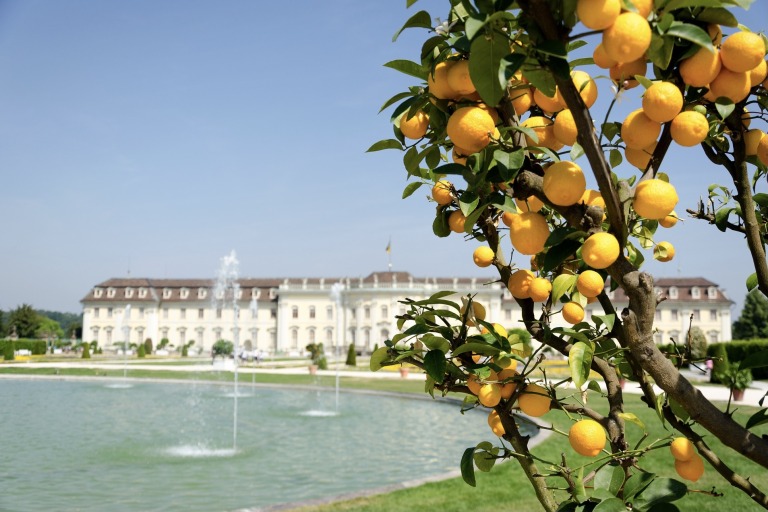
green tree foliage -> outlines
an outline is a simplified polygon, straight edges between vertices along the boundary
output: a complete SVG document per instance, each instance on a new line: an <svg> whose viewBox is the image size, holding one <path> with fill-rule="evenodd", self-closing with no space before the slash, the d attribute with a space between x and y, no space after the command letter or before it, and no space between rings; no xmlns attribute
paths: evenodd
<svg viewBox="0 0 768 512"><path fill-rule="evenodd" d="M9 324L14 327L19 338L32 338L36 337L37 331L41 324L42 320L32 306L27 304L23 304L10 312L9 319Z"/></svg>
<svg viewBox="0 0 768 512"><path fill-rule="evenodd" d="M732 332L733 339L740 340L745 340L763 338L768 338L768 299L757 289L753 289L746 297L744 305L739 319L734 322Z"/></svg>
<svg viewBox="0 0 768 512"><path fill-rule="evenodd" d="M145 352L146 354L151 355L153 352L153 343L151 338L146 338L144 342L144 346Z"/></svg>
<svg viewBox="0 0 768 512"><path fill-rule="evenodd" d="M234 347L233 342L224 339L220 339L215 342L212 347L212 357L228 357L232 356L234 351Z"/></svg>
<svg viewBox="0 0 768 512"><path fill-rule="evenodd" d="M0 311L0 338L5 338L8 334L7 326L7 322L5 317L5 313L1 310Z"/></svg>
<svg viewBox="0 0 768 512"><path fill-rule="evenodd" d="M346 365L349 366L355 367L357 363L356 362L356 352L354 343L350 343L348 350L346 361Z"/></svg>
<svg viewBox="0 0 768 512"><path fill-rule="evenodd" d="M57 321L45 316L39 316L39 325L35 333L35 337L43 339L60 339L65 337L64 331Z"/></svg>
<svg viewBox="0 0 768 512"><path fill-rule="evenodd" d="M137 350L137 357L140 358L145 358L146 356L146 352L145 345L143 344L139 344Z"/></svg>
<svg viewBox="0 0 768 512"><path fill-rule="evenodd" d="M82 343L82 353L81 358L84 359L90 359L91 357L91 353L90 344L88 343Z"/></svg>
<svg viewBox="0 0 768 512"><path fill-rule="evenodd" d="M37 313L43 317L46 317L57 322L61 327L64 333L62 337L70 338L74 332L76 338L82 338L82 313L73 313L43 310L36 310Z"/></svg>
<svg viewBox="0 0 768 512"><path fill-rule="evenodd" d="M317 365L319 369L323 370L327 369L327 360L324 351L324 347L323 343L312 343L305 346L306 350L310 353L310 358L313 364Z"/></svg>

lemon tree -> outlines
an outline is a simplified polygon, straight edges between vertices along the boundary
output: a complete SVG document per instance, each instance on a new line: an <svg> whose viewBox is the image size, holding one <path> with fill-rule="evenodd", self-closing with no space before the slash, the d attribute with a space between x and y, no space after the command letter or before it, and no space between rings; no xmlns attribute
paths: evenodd
<svg viewBox="0 0 768 512"><path fill-rule="evenodd" d="M483 442L466 450L459 464L465 481L475 486L474 470L491 471L497 459L518 460L544 510L679 510L674 503L693 491L716 494L695 484L706 470L722 475L723 484L744 491L757 505L768 509L768 495L724 462L706 440L716 437L727 449L768 469L768 440L752 431L768 420L768 413L761 409L745 425L735 422L729 409L707 401L679 371L681 364L698 362L684 345L672 360L654 344L654 319L659 299L652 277L641 269L646 258L672 261L676 249L663 238L668 229L684 229L683 217L708 223L719 230L739 232L755 265L745 273L746 287L768 294L768 263L763 245L768 232L768 191L764 191L768 167L768 87L765 27L747 14L753 0L449 0L441 14L415 9L400 30L422 30L424 45L409 50L413 57L384 64L413 78L413 85L386 101L381 110L389 112L394 136L372 144L369 151L400 150L409 181L402 198L423 194L435 213L431 228L437 237L462 236L475 247L474 262L505 284L521 309L525 332L502 324L469 296L458 298L448 289L422 301L404 300L405 312L397 317L399 331L372 355L371 368L408 363L424 369L428 394L464 393L462 409L483 408L499 444ZM701 204L681 204L674 169L663 166L667 154L680 148L698 148L721 171L718 184L703 189ZM541 460L517 427L523 420L544 422L554 414L565 414L573 425L564 436L561 460ZM621 380L633 379L670 433L665 439L648 439L626 425L645 426L623 405ZM545 350L560 352L568 361L570 379L552 381L539 369ZM643 455L657 449L671 449L668 474L643 472ZM608 401L607 413L599 413L585 400L590 389ZM635 88L643 92L635 104L615 108L624 91ZM630 306L617 312L610 297L620 287ZM600 314L585 315L585 305L599 300ZM757 354L746 366L766 365L768 354Z"/></svg>

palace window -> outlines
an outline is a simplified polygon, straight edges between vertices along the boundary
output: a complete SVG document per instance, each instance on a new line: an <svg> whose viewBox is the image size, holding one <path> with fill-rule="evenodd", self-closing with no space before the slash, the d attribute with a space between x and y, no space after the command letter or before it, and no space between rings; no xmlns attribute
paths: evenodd
<svg viewBox="0 0 768 512"><path fill-rule="evenodd" d="M202 287L198 289L198 298L201 299L205 298L207 294L207 292L206 288L202 288Z"/></svg>
<svg viewBox="0 0 768 512"><path fill-rule="evenodd" d="M143 288L143 287L139 289L138 293L138 297L141 298L145 298L147 293L147 292L146 288Z"/></svg>
<svg viewBox="0 0 768 512"><path fill-rule="evenodd" d="M369 320L371 315L371 308L368 306L367 305L364 309L364 318L367 320Z"/></svg>
<svg viewBox="0 0 768 512"><path fill-rule="evenodd" d="M167 307L163 307L163 318L166 319L168 318L168 309Z"/></svg>
<svg viewBox="0 0 768 512"><path fill-rule="evenodd" d="M107 295L109 298L113 298L115 295L116 291L114 288L110 287L107 291Z"/></svg>
<svg viewBox="0 0 768 512"><path fill-rule="evenodd" d="M128 298L132 298L134 293L134 292L133 288L129 287L125 289L125 297Z"/></svg>
<svg viewBox="0 0 768 512"><path fill-rule="evenodd" d="M94 291L94 297L99 298L102 296L103 290L100 288L95 288Z"/></svg>
<svg viewBox="0 0 768 512"><path fill-rule="evenodd" d="M678 288L673 286L669 288L669 298L672 299L677 299L678 297Z"/></svg>
<svg viewBox="0 0 768 512"><path fill-rule="evenodd" d="M387 319L389 315L388 310L388 306L386 305L382 305L381 308L381 315L382 319Z"/></svg>
<svg viewBox="0 0 768 512"><path fill-rule="evenodd" d="M718 317L717 310L715 309L711 309L709 312L710 320L715 321L716 321Z"/></svg>
<svg viewBox="0 0 768 512"><path fill-rule="evenodd" d="M172 290L169 288L164 288L163 291L163 299L169 299L171 296Z"/></svg>
<svg viewBox="0 0 768 512"><path fill-rule="evenodd" d="M716 299L717 297L717 288L712 286L710 287L709 287L707 292L709 300L710 299Z"/></svg>
<svg viewBox="0 0 768 512"><path fill-rule="evenodd" d="M222 317L222 308L217 308L216 311L216 317L217 319L221 319Z"/></svg>
<svg viewBox="0 0 768 512"><path fill-rule="evenodd" d="M326 314L327 320L332 320L333 318L333 307L331 306L327 306L326 309Z"/></svg>
<svg viewBox="0 0 768 512"><path fill-rule="evenodd" d="M693 287L691 290L691 294L693 299L700 299L701 297L701 291L699 287Z"/></svg>
<svg viewBox="0 0 768 512"><path fill-rule="evenodd" d="M93 313L94 318L99 318L99 313L100 311L98 307L97 307L93 309L94 315Z"/></svg>
<svg viewBox="0 0 768 512"><path fill-rule="evenodd" d="M144 318L145 311L146 310L142 307L138 309L139 313L139 318Z"/></svg>
<svg viewBox="0 0 768 512"><path fill-rule="evenodd" d="M309 309L309 317L310 319L314 319L315 317L315 308L314 306L310 306Z"/></svg>
<svg viewBox="0 0 768 512"><path fill-rule="evenodd" d="M181 319L185 319L186 317L186 309L184 308L180 308L180 317Z"/></svg>
<svg viewBox="0 0 768 512"><path fill-rule="evenodd" d="M107 308L107 316L108 318L112 318L113 314L113 308L109 307L111 308Z"/></svg>
<svg viewBox="0 0 768 512"><path fill-rule="evenodd" d="M270 318L272 319L276 319L277 317L277 310L273 308L271 309L270 310Z"/></svg>
<svg viewBox="0 0 768 512"><path fill-rule="evenodd" d="M185 299L188 298L189 292L190 291L186 288L182 288L180 294L181 299Z"/></svg>
<svg viewBox="0 0 768 512"><path fill-rule="evenodd" d="M198 310L198 319L203 319L204 317L204 310L205 309L201 308L199 309Z"/></svg>
<svg viewBox="0 0 768 512"><path fill-rule="evenodd" d="M692 311L693 319L697 321L701 320L700 310L699 309L695 309Z"/></svg>
<svg viewBox="0 0 768 512"><path fill-rule="evenodd" d="M293 306L291 309L292 318L295 319L297 319L299 315L298 314L298 308L297 306Z"/></svg>
<svg viewBox="0 0 768 512"><path fill-rule="evenodd" d="M670 309L671 320L673 321L677 321L678 319L678 310L676 309L672 309L671 311Z"/></svg>

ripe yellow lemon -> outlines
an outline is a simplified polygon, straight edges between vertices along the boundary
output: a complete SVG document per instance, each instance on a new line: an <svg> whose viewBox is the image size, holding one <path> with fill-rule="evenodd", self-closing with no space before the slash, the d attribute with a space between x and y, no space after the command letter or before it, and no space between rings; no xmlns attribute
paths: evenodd
<svg viewBox="0 0 768 512"><path fill-rule="evenodd" d="M574 450L581 455L589 457L595 457L604 449L607 439L604 429L599 423L591 419L583 419L573 424L569 431L568 437L571 445Z"/></svg>
<svg viewBox="0 0 768 512"><path fill-rule="evenodd" d="M661 124L651 119L644 113L642 109L637 109L629 114L622 123L621 132L621 136L628 148L641 149L647 147L656 141L661 131Z"/></svg>
<svg viewBox="0 0 768 512"><path fill-rule="evenodd" d="M454 99L459 95L450 86L448 82L448 72L452 66L456 64L457 61L453 60L451 61L443 61L436 64L432 72L428 75L427 79L428 89L430 94L439 99Z"/></svg>
<svg viewBox="0 0 768 512"><path fill-rule="evenodd" d="M552 284L548 279L540 277L534 277L529 286L529 290L530 298L535 302L542 302L546 301L550 294L552 289Z"/></svg>
<svg viewBox="0 0 768 512"><path fill-rule="evenodd" d="M704 115L696 111L691 110L678 113L671 122L670 128L672 139L681 146L689 147L694 146L702 142L706 139L709 129L708 121Z"/></svg>
<svg viewBox="0 0 768 512"><path fill-rule="evenodd" d="M455 144L473 153L477 152L486 147L490 142L496 128L492 117L485 109L475 106L470 106L457 109L449 118L446 130L447 134Z"/></svg>
<svg viewBox="0 0 768 512"><path fill-rule="evenodd" d="M440 180L432 187L432 198L440 205L445 205L450 204L453 200L453 196L451 191L452 185L449 181L445 180Z"/></svg>
<svg viewBox="0 0 768 512"><path fill-rule="evenodd" d="M515 198L515 203L519 211L524 212L529 211L534 212L538 212L545 205L541 200L534 196L530 196L524 200L522 200Z"/></svg>
<svg viewBox="0 0 768 512"><path fill-rule="evenodd" d="M489 413L488 420L488 424L494 434L498 437L502 437L506 434L500 417L497 411L493 410Z"/></svg>
<svg viewBox="0 0 768 512"><path fill-rule="evenodd" d="M570 324L576 324L583 321L585 317L585 312L583 308L580 303L576 302L568 302L563 306L562 311L562 316L564 320Z"/></svg>
<svg viewBox="0 0 768 512"><path fill-rule="evenodd" d="M649 179L641 182L636 186L633 202L633 206L636 212L641 216L647 219L659 220L665 217L672 212L678 201L678 196L673 185L660 179Z"/></svg>
<svg viewBox="0 0 768 512"><path fill-rule="evenodd" d="M707 24L707 31L714 46L720 46L722 40L722 36L723 36L721 27L717 24Z"/></svg>
<svg viewBox="0 0 768 512"><path fill-rule="evenodd" d="M466 218L460 210L457 210L450 213L448 219L448 225L451 231L457 233L464 233Z"/></svg>
<svg viewBox="0 0 768 512"><path fill-rule="evenodd" d="M478 302L472 301L472 313L476 320L485 320L486 314L486 310L484 306ZM460 309L460 314L463 319L465 315L467 310L467 309L464 305ZM467 322L467 326L475 326L475 321L468 317Z"/></svg>
<svg viewBox="0 0 768 512"><path fill-rule="evenodd" d="M578 0L576 7L577 16L584 26L593 30L602 30L611 26L619 15L621 11L621 4L620 0Z"/></svg>
<svg viewBox="0 0 768 512"><path fill-rule="evenodd" d="M759 34L749 32L741 31L733 34L725 39L720 48L720 54L723 66L734 72L746 72L756 67L765 56L766 50L763 40Z"/></svg>
<svg viewBox="0 0 768 512"><path fill-rule="evenodd" d="M674 247L671 243L663 241L658 243L654 248L654 258L661 262L667 262L672 260L675 255L675 251Z"/></svg>
<svg viewBox="0 0 768 512"><path fill-rule="evenodd" d="M509 227L510 233L510 239L513 246L518 252L524 255L532 255L542 251L546 241L550 234L550 229L545 218L540 214L536 212L525 212L512 216Z"/></svg>
<svg viewBox="0 0 768 512"><path fill-rule="evenodd" d="M474 374L470 374L467 379L467 386L472 393L476 395L479 393L482 385L479 378Z"/></svg>
<svg viewBox="0 0 768 512"><path fill-rule="evenodd" d="M618 259L620 252L620 247L618 241L613 234L603 232L598 232L588 237L582 246L582 258L586 264L593 268L598 270L606 268L612 264Z"/></svg>
<svg viewBox="0 0 768 512"><path fill-rule="evenodd" d="M580 70L575 70L571 72L571 79L576 89L579 93L583 101L588 108L592 107L596 101L598 96L598 89L596 83L588 73ZM566 107L565 102L561 97L561 101L564 107Z"/></svg>
<svg viewBox="0 0 768 512"><path fill-rule="evenodd" d="M677 437L670 443L670 451L675 459L683 462L691 460L696 453L693 443L688 439L684 437Z"/></svg>
<svg viewBox="0 0 768 512"><path fill-rule="evenodd" d="M501 386L496 383L487 383L482 385L477 395L479 403L487 407L495 407L501 400Z"/></svg>
<svg viewBox="0 0 768 512"><path fill-rule="evenodd" d="M683 104L683 97L679 88L674 84L670 82L656 82L646 90L642 100L642 108L645 114L654 121L661 123L671 121L682 110Z"/></svg>
<svg viewBox="0 0 768 512"><path fill-rule="evenodd" d="M527 145L545 147L558 152L563 146L554 136L553 122L548 118L541 116L532 116L521 123L521 126L531 128L537 136L538 141L535 141L527 135L525 136Z"/></svg>
<svg viewBox="0 0 768 512"><path fill-rule="evenodd" d="M408 118L408 112L404 113L400 120L400 129L405 137L414 140L422 138L426 134L429 124L429 116L422 111L417 111L412 117Z"/></svg>
<svg viewBox="0 0 768 512"><path fill-rule="evenodd" d="M533 417L540 417L549 411L551 407L551 399L547 389L537 384L528 384L519 395L518 400L518 404L522 412Z"/></svg>
<svg viewBox="0 0 768 512"><path fill-rule="evenodd" d="M768 136L764 136L759 141L756 154L758 158L764 165L768 166Z"/></svg>
<svg viewBox="0 0 768 512"><path fill-rule="evenodd" d="M765 135L763 131L759 129L752 129L745 132L744 137L746 155L751 156L756 155L759 144L761 140Z"/></svg>
<svg viewBox="0 0 768 512"><path fill-rule="evenodd" d="M505 380L514 378L519 373L513 368L506 368L498 373L498 380L502 381L501 386L501 397L506 400L510 398L516 389L518 385L514 382L502 382Z"/></svg>
<svg viewBox="0 0 768 512"><path fill-rule="evenodd" d="M533 91L530 87L526 86L522 88L517 88L510 91L510 98L516 114L519 117L529 110L534 103L533 96Z"/></svg>
<svg viewBox="0 0 768 512"><path fill-rule="evenodd" d="M605 286L604 281L601 275L593 270L585 270L579 274L576 283L577 291L583 296L589 298L596 297L603 292Z"/></svg>
<svg viewBox="0 0 768 512"><path fill-rule="evenodd" d="M653 9L654 5L654 0L631 0L638 13L645 18L648 18Z"/></svg>
<svg viewBox="0 0 768 512"><path fill-rule="evenodd" d="M635 87L640 84L634 77L637 75L646 76L647 70L647 61L643 56L642 58L626 63L617 63L609 69L610 78L625 89L630 89Z"/></svg>
<svg viewBox="0 0 768 512"><path fill-rule="evenodd" d="M758 85L765 80L768 75L768 61L763 60L754 68L749 71L750 82L750 86L754 87Z"/></svg>
<svg viewBox="0 0 768 512"><path fill-rule="evenodd" d="M495 253L490 247L486 246L477 247L473 253L473 258L474 262L477 266L482 268L487 267L491 265L495 257Z"/></svg>
<svg viewBox="0 0 768 512"><path fill-rule="evenodd" d="M469 71L469 60L461 60L456 62L448 71L447 76L448 85L459 95L469 95L476 92L476 88L471 79Z"/></svg>
<svg viewBox="0 0 768 512"><path fill-rule="evenodd" d="M748 96L750 89L750 78L748 72L735 72L723 67L715 78L709 85L711 96L716 99L720 97L724 97L728 98L736 104Z"/></svg>
<svg viewBox="0 0 768 512"><path fill-rule="evenodd" d="M624 12L617 17L614 23L603 31L602 38L602 43L608 56L619 62L628 62L636 60L642 57L650 46L652 33L650 25L646 19L638 13Z"/></svg>
<svg viewBox="0 0 768 512"><path fill-rule="evenodd" d="M577 140L578 130L575 124L572 112L568 109L564 109L558 113L553 126L553 133L556 139L562 144L569 146L573 146Z"/></svg>
<svg viewBox="0 0 768 512"><path fill-rule="evenodd" d="M590 189L586 189L578 202L583 203L589 206L599 206L605 211L606 207L604 199L598 190Z"/></svg>
<svg viewBox="0 0 768 512"><path fill-rule="evenodd" d="M639 169L644 170L648 167L654 151L657 145L657 141L655 141L649 146L643 149L625 148L625 154L626 160L631 164Z"/></svg>
<svg viewBox="0 0 768 512"><path fill-rule="evenodd" d="M508 281L508 288L513 297L520 299L530 298L530 286L531 282L535 277L534 273L529 270L524 269L520 269L512 273Z"/></svg>
<svg viewBox="0 0 768 512"><path fill-rule="evenodd" d="M472 153L458 146L454 145L452 152L452 158L454 162L462 165L466 165L467 161L467 157L471 155Z"/></svg>
<svg viewBox="0 0 768 512"><path fill-rule="evenodd" d="M497 323L493 323L492 326L495 333L502 337L507 337L508 333L506 329L502 325ZM497 380L497 375L492 371L492 376L488 379L493 381ZM485 334L489 333L488 329L484 326L481 330L481 334Z"/></svg>
<svg viewBox="0 0 768 512"><path fill-rule="evenodd" d="M719 54L719 50L715 49L713 52L706 48L701 48L692 56L684 60L680 65L679 71L684 84L695 87L706 87L716 78L720 71L722 66Z"/></svg>
<svg viewBox="0 0 768 512"><path fill-rule="evenodd" d="M554 97L546 96L540 89L535 89L533 93L533 99L536 105L546 112L552 113L557 112L563 109L563 105L558 91L556 90Z"/></svg>
<svg viewBox="0 0 768 512"><path fill-rule="evenodd" d="M677 214L673 211L665 217L659 220L659 225L665 228L671 228L677 223L678 219Z"/></svg>
<svg viewBox="0 0 768 512"><path fill-rule="evenodd" d="M586 189L586 179L581 168L576 163L569 161L559 161L550 166L546 172L543 179L543 190L548 200L556 205L563 206L569 206L575 204L581 197Z"/></svg>
<svg viewBox="0 0 768 512"><path fill-rule="evenodd" d="M608 56L601 42L595 48L593 52L593 59L596 65L603 69L609 69L618 64L618 62Z"/></svg>
<svg viewBox="0 0 768 512"><path fill-rule="evenodd" d="M705 470L703 460L698 454L695 454L690 460L686 461L675 460L675 467L676 471L680 477L690 481L695 482L702 476Z"/></svg>

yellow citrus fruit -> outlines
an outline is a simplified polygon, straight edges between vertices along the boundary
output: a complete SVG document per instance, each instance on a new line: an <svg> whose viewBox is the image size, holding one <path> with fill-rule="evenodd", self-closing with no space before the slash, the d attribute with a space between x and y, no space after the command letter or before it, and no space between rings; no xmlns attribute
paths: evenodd
<svg viewBox="0 0 768 512"><path fill-rule="evenodd" d="M531 108L534 103L533 96L533 91L530 87L526 86L522 88L517 88L510 91L510 98L517 117L521 116Z"/></svg>
<svg viewBox="0 0 768 512"><path fill-rule="evenodd" d="M642 57L650 46L652 33L650 25L646 19L638 13L624 12L617 17L614 23L603 31L602 43L608 56L619 62L628 62L636 60Z"/></svg>
<svg viewBox="0 0 768 512"><path fill-rule="evenodd" d="M702 142L706 139L709 129L708 121L704 115L696 111L691 110L682 112L676 115L672 121L670 126L672 139L681 146L690 147L698 144Z"/></svg>
<svg viewBox="0 0 768 512"><path fill-rule="evenodd" d="M443 61L435 65L433 72L429 74L427 78L428 90L433 96L439 99L454 99L459 95L450 86L448 82L448 73L451 67L456 64L457 61L453 60L454 61Z"/></svg>
<svg viewBox="0 0 768 512"><path fill-rule="evenodd" d="M485 320L486 314L486 310L484 306L478 302L472 301L472 313L476 320ZM467 309L464 305L460 309L460 314L462 319L466 313ZM475 322L471 318L467 318L467 326L474 326Z"/></svg>
<svg viewBox="0 0 768 512"><path fill-rule="evenodd" d="M496 125L500 122L499 112L495 108L491 107L484 103L481 102L476 104L476 106L486 111L490 115ZM495 137L498 138L498 135Z"/></svg>
<svg viewBox="0 0 768 512"><path fill-rule="evenodd" d="M655 141L649 146L643 149L625 148L625 154L626 160L631 164L639 169L644 170L648 167L654 151L657 145L657 141Z"/></svg>
<svg viewBox="0 0 768 512"><path fill-rule="evenodd" d="M607 28L613 24L621 11L621 4L620 0L578 0L576 7L577 16L584 26L593 30L602 30Z"/></svg>
<svg viewBox="0 0 768 512"><path fill-rule="evenodd" d="M610 58L605 51L605 50L601 42L595 48L593 52L593 60L597 66L603 69L609 69L618 64L618 62Z"/></svg>
<svg viewBox="0 0 768 512"><path fill-rule="evenodd" d="M576 302L569 302L563 305L562 312L562 316L565 321L571 324L576 324L584 320L585 312L583 308L580 303Z"/></svg>
<svg viewBox="0 0 768 512"><path fill-rule="evenodd" d="M467 157L471 155L472 153L458 146L454 145L452 152L452 158L454 162L459 164L466 165L467 161Z"/></svg>
<svg viewBox="0 0 768 512"><path fill-rule="evenodd" d="M573 146L577 140L578 131L572 113L569 109L564 109L558 113L555 119L553 127L553 133L556 139L562 144L569 146Z"/></svg>
<svg viewBox="0 0 768 512"><path fill-rule="evenodd" d="M535 302L542 302L546 301L550 294L552 289L552 284L548 279L540 277L534 277L529 286L530 298Z"/></svg>
<svg viewBox="0 0 768 512"><path fill-rule="evenodd" d="M528 384L519 395L518 400L518 404L522 412L533 417L540 417L549 411L551 407L551 399L547 389L536 384Z"/></svg>
<svg viewBox="0 0 768 512"><path fill-rule="evenodd" d="M707 29L708 34L714 46L719 46L722 40L722 36L723 36L721 27L717 24L708 24Z"/></svg>
<svg viewBox="0 0 768 512"><path fill-rule="evenodd" d="M723 67L715 78L709 85L711 96L715 98L724 97L728 98L736 104L748 96L750 89L750 78L748 72L735 72Z"/></svg>
<svg viewBox="0 0 768 512"><path fill-rule="evenodd" d="M509 227L510 233L510 239L513 246L518 252L524 255L532 255L542 251L546 241L550 234L550 229L545 218L537 212L524 212L513 216L512 215Z"/></svg>
<svg viewBox="0 0 768 512"><path fill-rule="evenodd" d="M488 420L488 424L494 434L498 437L502 437L506 434L500 417L497 411L493 410L489 413Z"/></svg>
<svg viewBox="0 0 768 512"><path fill-rule="evenodd" d="M460 108L451 115L448 121L446 130L448 135L455 144L473 153L480 151L490 143L492 135L496 129L492 116L484 109L476 106L470 106L468 107Z"/></svg>
<svg viewBox="0 0 768 512"><path fill-rule="evenodd" d="M644 92L642 103L642 107L645 114L652 120L661 123L671 121L682 110L683 104L683 97L679 88L674 84L670 82L656 82Z"/></svg>
<svg viewBox="0 0 768 512"><path fill-rule="evenodd" d="M644 113L642 109L637 109L629 114L622 123L621 132L621 136L628 148L641 149L647 147L656 141L661 131L661 124L651 119Z"/></svg>
<svg viewBox="0 0 768 512"><path fill-rule="evenodd" d="M677 214L673 211L665 217L659 220L659 225L665 228L671 228L677 223L678 219Z"/></svg>
<svg viewBox="0 0 768 512"><path fill-rule="evenodd" d="M530 298L530 286L531 282L535 277L534 273L529 270L524 269L520 269L512 273L508 281L508 288L513 297L520 299Z"/></svg>
<svg viewBox="0 0 768 512"><path fill-rule="evenodd" d="M475 264L480 267L486 267L490 266L493 261L495 257L495 253L490 247L486 246L481 246L476 248L473 254L473 259Z"/></svg>
<svg viewBox="0 0 768 512"><path fill-rule="evenodd" d="M618 241L613 234L602 232L598 232L588 237L582 246L582 258L586 264L593 268L598 270L606 268L615 262L620 253L620 247Z"/></svg>
<svg viewBox="0 0 768 512"><path fill-rule="evenodd" d="M749 32L741 31L733 34L725 39L721 46L720 51L721 60L724 67L734 72L746 72L756 67L765 56L766 50L763 40L759 34Z"/></svg>
<svg viewBox="0 0 768 512"><path fill-rule="evenodd" d="M403 114L400 120L400 129L404 136L410 139L420 139L426 134L429 124L429 116L422 111L417 111L412 117L408 118L408 113Z"/></svg>
<svg viewBox="0 0 768 512"><path fill-rule="evenodd" d="M764 165L768 166L768 136L763 136L758 144L758 145L756 154L758 158Z"/></svg>
<svg viewBox="0 0 768 512"><path fill-rule="evenodd" d="M689 461L685 461L675 460L675 469L680 477L690 481L695 482L703 475L705 469L703 459L698 454L694 454Z"/></svg>
<svg viewBox="0 0 768 512"><path fill-rule="evenodd" d="M515 198L515 203L519 211L524 212L530 211L533 212L538 212L545 205L541 200L534 196L530 196L524 200L522 200Z"/></svg>
<svg viewBox="0 0 768 512"><path fill-rule="evenodd" d="M470 374L467 379L467 386L472 393L476 395L478 394L482 385L479 378L474 374Z"/></svg>
<svg viewBox="0 0 768 512"><path fill-rule="evenodd" d="M647 219L662 219L672 212L678 201L678 196L673 185L660 179L649 179L641 182L636 186L633 202L633 206L637 214Z"/></svg>
<svg viewBox="0 0 768 512"><path fill-rule="evenodd" d="M543 190L548 200L557 205L562 206L569 206L575 204L581 197L586 189L586 179L580 166L570 161L559 161L550 166L546 172L543 179Z"/></svg>
<svg viewBox="0 0 768 512"><path fill-rule="evenodd" d="M433 186L432 191L432 196L435 201L440 205L446 205L452 202L453 198L451 190L453 185L448 181L444 180L440 180Z"/></svg>
<svg viewBox="0 0 768 512"><path fill-rule="evenodd" d="M604 284L604 280L601 275L593 270L585 270L579 274L576 283L577 291L583 296L589 298L596 297L603 292L605 286Z"/></svg>
<svg viewBox="0 0 768 512"><path fill-rule="evenodd" d="M654 248L654 258L661 262L667 262L672 260L675 255L675 251L674 247L671 243L663 241L658 243Z"/></svg>
<svg viewBox="0 0 768 512"><path fill-rule="evenodd" d="M758 85L765 80L768 75L768 61L761 60L759 64L748 72L750 79L750 86L754 87Z"/></svg>
<svg viewBox="0 0 768 512"><path fill-rule="evenodd" d="M501 383L501 397L506 400L510 398L516 389L517 385L515 382L508 382L504 383ZM501 381L514 378L519 373L513 368L506 368L498 373L498 380Z"/></svg>
<svg viewBox="0 0 768 512"><path fill-rule="evenodd" d="M496 383L487 383L482 385L477 395L479 403L487 407L495 407L501 400L501 386Z"/></svg>
<svg viewBox="0 0 768 512"><path fill-rule="evenodd" d="M706 48L701 48L693 55L681 62L679 70L681 77L686 85L694 87L707 87L718 75L722 68L722 64L719 55L719 51L715 47L713 52Z"/></svg>
<svg viewBox="0 0 768 512"><path fill-rule="evenodd" d="M609 74L611 79L621 85L625 89L630 89L635 87L640 84L634 77L637 75L646 76L647 70L647 62L644 57L636 60L624 63L618 63L610 67Z"/></svg>
<svg viewBox="0 0 768 512"><path fill-rule="evenodd" d="M497 323L493 323L492 326L494 330L499 336L503 337L507 337L508 333L506 329L502 325ZM488 334L489 332L487 328L483 327L481 330L481 334ZM487 380L497 380L497 375L492 372L492 377Z"/></svg>
<svg viewBox="0 0 768 512"><path fill-rule="evenodd" d="M607 439L604 428L596 421L591 419L583 419L573 424L569 431L568 438L571 445L574 450L581 455L589 457L595 457L604 449Z"/></svg>
<svg viewBox="0 0 768 512"><path fill-rule="evenodd" d="M541 116L532 116L521 123L521 126L531 128L537 136L538 141L535 141L527 135L525 136L527 145L545 147L558 152L563 146L554 136L553 122L548 118Z"/></svg>
<svg viewBox="0 0 768 512"><path fill-rule="evenodd" d="M696 453L693 443L688 439L684 437L677 437L670 443L670 451L675 459L683 462L691 460Z"/></svg>
<svg viewBox="0 0 768 512"><path fill-rule="evenodd" d="M598 96L598 90L595 82L589 74L580 70L575 70L571 72L571 79L585 104L588 108L592 107L596 101ZM564 107L566 107L565 102L561 97L561 101Z"/></svg>
<svg viewBox="0 0 768 512"><path fill-rule="evenodd" d="M546 112L552 113L557 112L563 109L562 101L558 92L556 89L554 97L546 96L541 90L535 89L533 93L533 100L540 108Z"/></svg>
<svg viewBox="0 0 768 512"><path fill-rule="evenodd" d="M464 215L459 209L450 213L448 219L448 225L451 231L457 233L463 233L465 228L466 217Z"/></svg>
<svg viewBox="0 0 768 512"><path fill-rule="evenodd" d="M468 95L476 92L476 88L472 82L469 71L469 60L461 60L456 62L448 71L447 76L448 85L459 95Z"/></svg>
<svg viewBox="0 0 768 512"><path fill-rule="evenodd" d="M758 146L761 140L765 135L763 131L759 129L752 129L745 132L744 136L745 148L747 156L752 156L757 154Z"/></svg>
<svg viewBox="0 0 768 512"><path fill-rule="evenodd" d="M605 210L605 202L602 196L598 190L590 189L586 189L582 195L578 202L583 203L589 206L599 206Z"/></svg>
<svg viewBox="0 0 768 512"><path fill-rule="evenodd" d="M638 13L645 18L648 18L653 9L654 4L654 0L631 0Z"/></svg>

